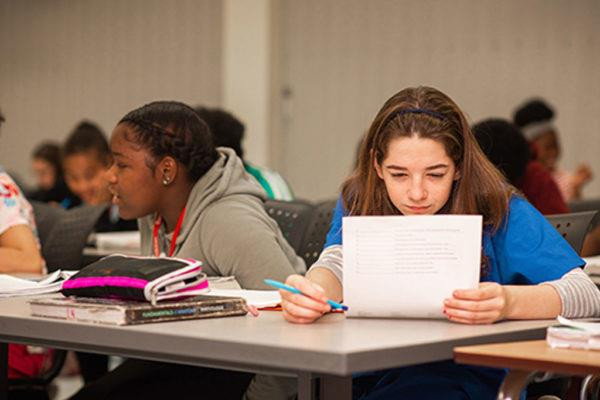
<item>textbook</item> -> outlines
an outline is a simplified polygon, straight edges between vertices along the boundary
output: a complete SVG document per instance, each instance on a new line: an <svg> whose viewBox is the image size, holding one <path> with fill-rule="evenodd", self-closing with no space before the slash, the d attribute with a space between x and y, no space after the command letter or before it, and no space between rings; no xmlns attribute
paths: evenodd
<svg viewBox="0 0 600 400"><path fill-rule="evenodd" d="M600 350L600 321L596 320L592 321L587 320L583 321L575 321L559 316L557 319L561 325L548 327L547 331L546 340L549 347L556 348L566 348L592 350Z"/></svg>
<svg viewBox="0 0 600 400"><path fill-rule="evenodd" d="M40 298L29 301L31 314L35 316L111 325L128 325L170 321L243 315L247 313L246 301L242 298L228 297L210 297L201 295L179 301L165 301L153 306L150 302L146 302L98 298L70 297L56 297Z"/></svg>

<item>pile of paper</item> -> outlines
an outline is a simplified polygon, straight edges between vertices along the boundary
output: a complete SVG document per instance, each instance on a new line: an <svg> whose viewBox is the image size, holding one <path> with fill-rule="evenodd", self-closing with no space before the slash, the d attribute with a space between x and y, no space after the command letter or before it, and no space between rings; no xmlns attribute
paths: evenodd
<svg viewBox="0 0 600 400"><path fill-rule="evenodd" d="M139 253L141 239L140 238L140 231L125 231L121 232L95 233L93 239L97 249L108 251L138 251Z"/></svg>
<svg viewBox="0 0 600 400"><path fill-rule="evenodd" d="M239 297L244 298L248 304L260 308L265 308L278 306L281 301L280 293L276 290L247 290L241 289L237 290L233 289L220 289L213 288L207 293L202 294L204 295L210 296Z"/></svg>
<svg viewBox="0 0 600 400"><path fill-rule="evenodd" d="M58 270L38 280L32 279L26 279L20 278L10 275L0 274L0 298L5 297L10 297L34 295L52 293L60 291L62 286L63 281L78 271L64 271Z"/></svg>
<svg viewBox="0 0 600 400"><path fill-rule="evenodd" d="M600 322L596 321L576 321L558 316L558 322L562 325L556 326L552 326L547 329L546 341L551 348L570 348L592 350L600 350Z"/></svg>

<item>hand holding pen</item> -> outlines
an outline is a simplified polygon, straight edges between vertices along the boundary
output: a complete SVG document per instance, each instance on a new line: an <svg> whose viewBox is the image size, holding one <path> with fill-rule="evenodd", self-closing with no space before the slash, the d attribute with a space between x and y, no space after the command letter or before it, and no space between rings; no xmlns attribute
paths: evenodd
<svg viewBox="0 0 600 400"><path fill-rule="evenodd" d="M278 287L282 299L281 303L284 317L288 321L296 323L310 323L333 309L342 309L346 311L347 307L328 299L322 288L315 283L299 275L292 275L287 278L285 285L278 282L274 283L270 280L269 284Z"/></svg>

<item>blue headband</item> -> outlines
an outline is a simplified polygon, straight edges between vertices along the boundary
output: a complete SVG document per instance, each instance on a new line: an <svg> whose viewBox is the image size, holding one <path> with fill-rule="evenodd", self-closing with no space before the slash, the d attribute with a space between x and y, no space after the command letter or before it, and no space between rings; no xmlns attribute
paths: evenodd
<svg viewBox="0 0 600 400"><path fill-rule="evenodd" d="M390 114L386 123L384 126L395 117L407 114L425 114L435 118L442 121L447 121L447 117L438 112L427 109L415 108L409 108L407 109L402 109Z"/></svg>

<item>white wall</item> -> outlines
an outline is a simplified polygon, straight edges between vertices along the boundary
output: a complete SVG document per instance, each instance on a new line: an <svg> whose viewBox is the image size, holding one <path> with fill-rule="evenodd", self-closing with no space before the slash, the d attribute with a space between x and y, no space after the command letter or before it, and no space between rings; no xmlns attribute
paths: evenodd
<svg viewBox="0 0 600 400"><path fill-rule="evenodd" d="M272 23L271 18L272 0L225 0L223 14L223 99L222 106L236 115L245 124L244 157L260 165L267 165L269 161L269 144L272 71L271 54L273 50L272 41Z"/></svg>
<svg viewBox="0 0 600 400"><path fill-rule="evenodd" d="M600 2L596 0L508 0L398 1L374 0L226 0L102 0L0 0L0 106L7 118L0 139L0 165L27 175L29 151L43 138L63 139L78 120L85 117L97 120L108 133L123 114L151 99L177 99L193 104L224 105L245 120L248 131L245 146L250 160L282 171L299 197L314 199L336 196L337 188L352 166L356 143L385 99L402 87L426 84L441 88L460 104L474 121L489 116L509 117L514 107L532 95L543 96L556 107L564 151L563 165L570 169L583 159L590 162L597 177L584 193L589 196L600 196L600 71Z"/></svg>
<svg viewBox="0 0 600 400"><path fill-rule="evenodd" d="M564 151L563 166L572 168L583 159L590 162L597 177L583 193L600 197L600 12L600 2L596 0L561 1L535 0L476 1L470 0L436 1L286 0L282 6L283 46L283 84L293 94L282 102L287 113L283 115L284 134L280 157L286 161L281 168L298 194L308 198L333 197L352 165L358 139L367 128L379 108L390 95L407 86L427 85L437 87L452 97L470 116L473 121L492 116L510 117L515 106L533 95L542 96L555 106Z"/></svg>
<svg viewBox="0 0 600 400"><path fill-rule="evenodd" d="M7 119L0 138L0 164L17 171L26 178L29 171L28 156L33 147L44 138L64 139L80 118L89 118L98 122L108 134L125 113L152 100L175 99L194 104L216 105L221 103L222 5L218 0L180 0L176 1L146 0L83 0L71 1L0 0L0 107Z"/></svg>

